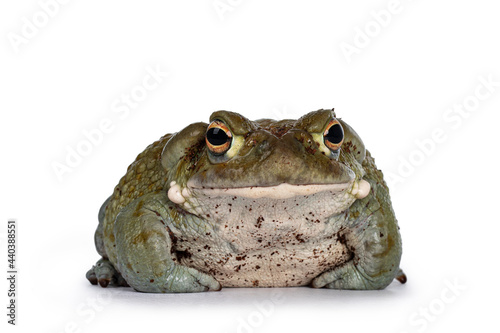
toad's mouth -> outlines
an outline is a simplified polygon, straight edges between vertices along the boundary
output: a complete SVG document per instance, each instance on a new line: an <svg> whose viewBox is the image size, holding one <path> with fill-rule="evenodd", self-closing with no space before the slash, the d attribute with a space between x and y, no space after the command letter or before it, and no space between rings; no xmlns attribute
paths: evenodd
<svg viewBox="0 0 500 333"><path fill-rule="evenodd" d="M362 179L345 183L331 184L318 184L296 185L285 183L272 186L254 186L246 187L218 188L198 187L188 180L187 187L182 187L174 181L170 183L170 188L168 191L168 196L171 201L177 204L183 204L187 198L191 197L193 192L201 193L205 195L213 197L224 196L229 196L244 197L252 199L262 198L277 199L287 199L298 196L307 196L322 192L328 191L332 193L340 193L346 191L359 200L367 196L370 190L370 185L366 180Z"/></svg>

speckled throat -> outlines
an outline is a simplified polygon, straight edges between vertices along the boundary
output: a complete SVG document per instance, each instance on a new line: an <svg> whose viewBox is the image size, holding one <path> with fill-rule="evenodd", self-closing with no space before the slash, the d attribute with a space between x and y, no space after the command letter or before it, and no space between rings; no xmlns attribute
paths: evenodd
<svg viewBox="0 0 500 333"><path fill-rule="evenodd" d="M175 236L175 247L178 259L182 264L211 274L225 287L253 287L301 286L310 284L312 279L329 268L338 266L352 258L352 254L345 246L341 232L342 221L346 218L343 212L356 198L346 190L346 186L341 189L317 192L310 195L302 195L279 199L238 196L224 191L216 192L212 190L191 189L191 196L187 203L189 211L193 212L187 224L177 225L172 231Z"/></svg>

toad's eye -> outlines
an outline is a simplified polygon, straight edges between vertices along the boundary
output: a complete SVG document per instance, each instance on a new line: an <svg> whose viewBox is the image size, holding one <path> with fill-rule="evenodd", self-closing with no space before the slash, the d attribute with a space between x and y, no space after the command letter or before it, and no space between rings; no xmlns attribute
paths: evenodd
<svg viewBox="0 0 500 333"><path fill-rule="evenodd" d="M206 134L206 143L208 148L213 154L217 155L221 155L228 151L231 145L232 139L232 134L228 128L223 122L218 120L214 120L208 127Z"/></svg>
<svg viewBox="0 0 500 333"><path fill-rule="evenodd" d="M337 119L332 119L326 128L324 132L324 142L327 147L334 152L338 151L342 144L344 137L344 132L342 127Z"/></svg>

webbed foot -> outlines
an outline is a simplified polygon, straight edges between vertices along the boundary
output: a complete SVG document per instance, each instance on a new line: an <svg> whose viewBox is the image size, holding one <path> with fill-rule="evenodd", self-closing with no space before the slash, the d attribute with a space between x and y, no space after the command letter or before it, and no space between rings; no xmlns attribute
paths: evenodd
<svg viewBox="0 0 500 333"><path fill-rule="evenodd" d="M129 277L131 285L138 291L147 292L174 293L186 293L212 291L217 291L221 290L221 285L216 279L209 275L192 268L177 264L169 265L164 274L163 274L147 281L146 282L142 276L130 275Z"/></svg>
<svg viewBox="0 0 500 333"><path fill-rule="evenodd" d="M365 290L384 289L393 279L388 276L381 275L377 276L371 276L365 273L361 267L355 265L353 261L351 261L343 265L332 270L322 273L312 281L312 287L317 288L340 289ZM394 278L401 283L406 283L406 276L400 268Z"/></svg>

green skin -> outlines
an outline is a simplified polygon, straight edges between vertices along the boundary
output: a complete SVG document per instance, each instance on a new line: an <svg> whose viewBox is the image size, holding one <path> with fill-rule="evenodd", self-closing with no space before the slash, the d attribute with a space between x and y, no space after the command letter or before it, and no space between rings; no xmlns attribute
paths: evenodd
<svg viewBox="0 0 500 333"><path fill-rule="evenodd" d="M339 119L344 132L344 139L340 150L330 150L325 144L323 135L330 121L335 118L334 110L317 110L295 120L265 120L251 121L236 113L219 111L212 114L210 121L218 120L226 125L232 136L231 146L225 153L217 155L208 149L205 137L208 124L196 123L173 135L168 134L148 147L129 168L99 212L99 225L95 234L96 249L102 257L86 274L91 284L129 286L139 291L163 293L219 290L223 287L260 287L311 286L317 288L370 290L386 288L395 278L404 283L407 279L399 267L402 250L401 240L386 184L360 138L349 125ZM371 185L365 195L357 190L362 183ZM262 194L259 190L278 190L278 195ZM320 186L311 193L299 192L312 186ZM280 184L289 184L287 190L279 191Z"/></svg>

